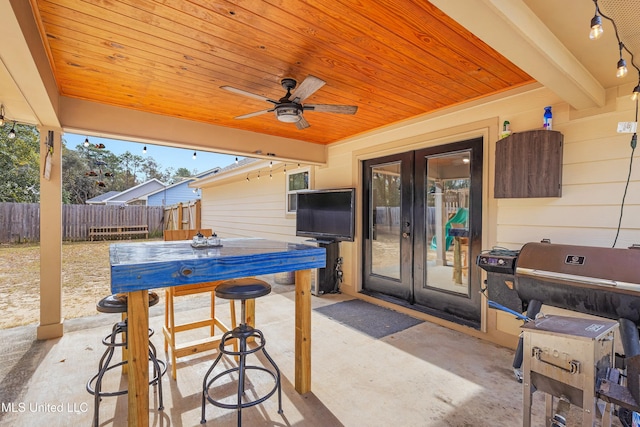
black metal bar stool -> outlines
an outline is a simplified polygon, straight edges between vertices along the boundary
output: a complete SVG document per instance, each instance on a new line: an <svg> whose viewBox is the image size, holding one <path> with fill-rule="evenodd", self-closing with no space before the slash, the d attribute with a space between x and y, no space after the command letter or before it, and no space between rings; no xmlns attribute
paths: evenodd
<svg viewBox="0 0 640 427"><path fill-rule="evenodd" d="M239 326L223 335L220 343L218 356L207 372L203 380L202 411L201 425L206 423L205 412L206 401L220 408L237 410L237 425L241 427L241 409L257 405L265 401L277 391L279 408L278 413L283 413L282 406L280 372L276 364L268 354L265 348L266 341L261 331L254 328L246 323L245 301L249 299L253 299L267 295L271 292L271 286L266 282L253 278L245 278L222 282L215 290L216 297L226 299L241 301L241 318ZM260 371L268 373L274 379L274 387L264 395L253 400L243 401L245 391L247 371ZM238 383L237 398L234 403L225 403L210 396L209 391L215 381L234 372L238 372ZM226 370L209 379L219 361L223 355L233 356L239 360L238 366ZM261 351L273 367L273 371L261 366L246 365L246 357L259 351ZM238 351L226 350L227 341L238 340ZM247 348L247 342L249 338L254 338L257 345L253 348Z"/></svg>
<svg viewBox="0 0 640 427"><path fill-rule="evenodd" d="M127 342L125 338L118 340L118 337L121 333L126 338L127 329L127 318L113 325L111 334L107 336L101 341L107 348L100 360L98 373L89 380L86 386L87 391L94 396L94 417L93 424L95 427L99 426L99 405L102 397L120 396L128 393L128 389L119 390L110 392L102 390L102 382L105 374L109 371L120 366L124 366L129 362L126 359L112 365L110 363L116 348L127 348ZM159 385L158 390L158 401L159 405L158 410L163 410L163 405L162 386L161 379L166 371L166 365L165 361L157 359L155 346L149 340L149 360L153 366L153 376L150 378L149 385ZM127 294L115 294L104 298L98 302L96 307L99 312L108 313L127 313ZM149 292L149 307L156 305L159 301L159 296L154 292ZM149 327L149 338L154 334L153 329Z"/></svg>

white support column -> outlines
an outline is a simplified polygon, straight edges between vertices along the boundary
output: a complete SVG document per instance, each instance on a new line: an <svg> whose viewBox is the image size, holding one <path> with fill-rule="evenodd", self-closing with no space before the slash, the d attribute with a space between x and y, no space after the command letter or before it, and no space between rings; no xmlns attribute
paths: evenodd
<svg viewBox="0 0 640 427"><path fill-rule="evenodd" d="M60 129L41 127L40 132L40 323L37 329L37 339L48 339L61 337L63 333L62 302L62 171L62 133ZM47 162L50 162L50 173L46 174ZM51 150L51 155L48 160L47 155Z"/></svg>

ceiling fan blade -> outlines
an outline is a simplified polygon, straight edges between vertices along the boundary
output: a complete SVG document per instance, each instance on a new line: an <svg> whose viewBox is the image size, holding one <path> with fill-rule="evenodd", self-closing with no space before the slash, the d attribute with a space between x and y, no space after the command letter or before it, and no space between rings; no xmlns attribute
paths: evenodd
<svg viewBox="0 0 640 427"><path fill-rule="evenodd" d="M357 106L341 105L317 104L308 104L303 106L304 110L307 110L319 112L335 113L342 114L355 114L358 108Z"/></svg>
<svg viewBox="0 0 640 427"><path fill-rule="evenodd" d="M318 90L327 83L326 82L312 75L308 75L305 79L294 92L291 98L293 102L301 103L307 98Z"/></svg>
<svg viewBox="0 0 640 427"><path fill-rule="evenodd" d="M311 126L310 125L302 115L300 115L300 120L295 123L297 129L302 130L307 128Z"/></svg>
<svg viewBox="0 0 640 427"><path fill-rule="evenodd" d="M272 109L266 109L268 110L263 110L251 113L250 113L235 117L235 119L244 119L253 117L267 113L271 112L274 110Z"/></svg>
<svg viewBox="0 0 640 427"><path fill-rule="evenodd" d="M263 101L271 102L271 103L275 104L278 102L263 96L259 95L240 89L229 86L221 86L220 88L231 92L249 97L255 99Z"/></svg>

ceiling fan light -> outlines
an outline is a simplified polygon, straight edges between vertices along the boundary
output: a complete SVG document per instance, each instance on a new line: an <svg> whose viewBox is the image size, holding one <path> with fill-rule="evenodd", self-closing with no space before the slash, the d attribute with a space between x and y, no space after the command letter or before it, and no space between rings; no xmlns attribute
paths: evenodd
<svg viewBox="0 0 640 427"><path fill-rule="evenodd" d="M299 107L293 103L289 105L282 105L275 109L276 117L279 121L287 123L295 123L299 121L301 117L300 116L301 111Z"/></svg>

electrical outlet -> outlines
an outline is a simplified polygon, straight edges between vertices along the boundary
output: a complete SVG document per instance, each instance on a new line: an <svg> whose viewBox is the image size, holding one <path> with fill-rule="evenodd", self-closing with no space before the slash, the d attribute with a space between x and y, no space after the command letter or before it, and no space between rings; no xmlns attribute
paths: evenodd
<svg viewBox="0 0 640 427"><path fill-rule="evenodd" d="M637 122L620 122L618 123L617 132L620 133L636 133L637 127Z"/></svg>

